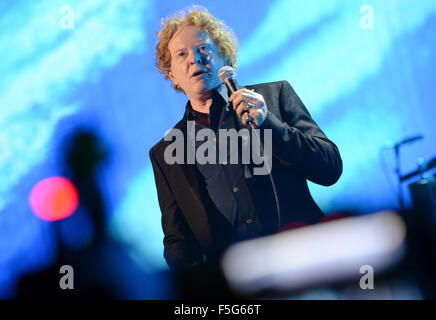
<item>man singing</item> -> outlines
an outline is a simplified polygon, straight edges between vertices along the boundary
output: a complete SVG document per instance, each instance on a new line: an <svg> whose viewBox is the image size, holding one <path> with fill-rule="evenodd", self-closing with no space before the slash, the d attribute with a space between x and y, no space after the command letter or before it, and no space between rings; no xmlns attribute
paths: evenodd
<svg viewBox="0 0 436 320"><path fill-rule="evenodd" d="M271 234L293 222L315 223L324 215L311 197L306 180L326 186L334 184L342 174L342 162L337 146L328 139L311 117L308 111L287 81L282 81L249 85L233 93L220 81L219 70L224 66L235 67L238 47L236 38L230 28L204 10L194 7L187 12L166 19L158 35L159 42L156 48L157 67L166 79L170 79L175 90L184 93L188 99L184 115L174 128L184 133L184 145L192 143L197 151L203 142L195 140L191 141L188 132L189 123L194 123L195 130L210 129L218 134L223 129L247 130L249 122L262 133L268 129L272 134L271 180L268 174L260 175L253 174L253 165L227 161L204 163L183 161L172 163L166 162L165 150L172 142L162 138L150 151L162 216L162 225L164 233L164 256L171 269L183 269L206 263L217 263L224 249L237 240ZM276 205L276 196L280 206Z"/></svg>

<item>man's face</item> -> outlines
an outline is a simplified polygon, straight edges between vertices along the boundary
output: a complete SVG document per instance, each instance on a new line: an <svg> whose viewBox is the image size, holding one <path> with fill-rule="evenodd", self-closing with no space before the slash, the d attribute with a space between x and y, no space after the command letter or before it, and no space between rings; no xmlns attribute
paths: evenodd
<svg viewBox="0 0 436 320"><path fill-rule="evenodd" d="M170 41L168 46L171 56L171 70L168 75L175 85L179 85L188 97L200 96L205 93L218 86L221 82L218 76L219 70L224 66L224 62L215 43L208 33L194 26L184 26L177 32Z"/></svg>

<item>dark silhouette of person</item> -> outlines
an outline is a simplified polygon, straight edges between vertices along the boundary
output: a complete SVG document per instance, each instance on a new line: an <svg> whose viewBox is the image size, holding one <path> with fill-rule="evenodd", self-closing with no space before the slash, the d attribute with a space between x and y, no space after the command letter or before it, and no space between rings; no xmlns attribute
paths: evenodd
<svg viewBox="0 0 436 320"><path fill-rule="evenodd" d="M112 240L106 231L106 224L107 218L103 196L98 186L97 178L102 166L108 159L109 153L92 130L82 128L75 131L66 141L62 159L65 175L77 188L80 201L79 207L73 215L63 220L52 222L56 235L58 250L56 261L49 267L39 272L24 276L20 282L17 298L22 299L30 298L51 299L167 299L173 297L177 294L172 287L172 280L169 272L162 272L154 274L148 274L133 261L127 253L127 248ZM84 217L89 219L93 225L92 239L80 248L73 248L64 241L64 233L67 226L67 232L80 234ZM72 284L68 282L68 278L61 278L68 276L68 272L60 273L61 266L71 266L73 271ZM60 282L70 286L70 288L61 289Z"/></svg>

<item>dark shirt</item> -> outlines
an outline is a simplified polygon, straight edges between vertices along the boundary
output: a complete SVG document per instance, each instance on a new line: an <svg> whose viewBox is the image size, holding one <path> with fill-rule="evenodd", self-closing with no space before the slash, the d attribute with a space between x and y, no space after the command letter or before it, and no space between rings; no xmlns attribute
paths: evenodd
<svg viewBox="0 0 436 320"><path fill-rule="evenodd" d="M226 92L223 94L214 90L213 95L213 100L209 114L200 113L192 109L191 105L188 102L188 110L189 114L188 119L195 120L195 124L196 131L209 128L214 131L216 138L213 142L213 146L216 153L216 159L215 163L209 163L201 164L196 160L197 168L204 179L208 195L218 210L232 226L236 236L234 240L250 238L262 234L262 230L255 206L245 179L243 167L241 163L241 147L238 148L238 163L235 164L231 163L230 143L227 144L227 159L219 164L219 138L220 134L219 129L235 129L235 121L236 113L226 101ZM206 141L195 141L196 154L198 150ZM201 152L205 151L204 147Z"/></svg>

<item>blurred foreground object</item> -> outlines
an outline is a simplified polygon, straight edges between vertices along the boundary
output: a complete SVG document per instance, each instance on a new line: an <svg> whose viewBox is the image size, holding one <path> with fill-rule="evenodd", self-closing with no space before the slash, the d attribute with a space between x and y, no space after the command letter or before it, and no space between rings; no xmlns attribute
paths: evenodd
<svg viewBox="0 0 436 320"><path fill-rule="evenodd" d="M53 221L64 219L73 214L77 208L79 203L79 197L77 189L71 181L63 177L51 177L42 180L35 185L30 194L30 205L36 216L44 220Z"/></svg>
<svg viewBox="0 0 436 320"><path fill-rule="evenodd" d="M362 266L368 266L379 273L398 263L405 254L406 226L402 218L396 213L389 211L384 211L379 213L358 217L351 217L309 226L279 233L275 235L239 243L229 248L222 258L222 267L226 278L233 290L239 294L247 296L252 296L264 291L290 292L316 286L355 279L357 284L362 276L360 272Z"/></svg>

